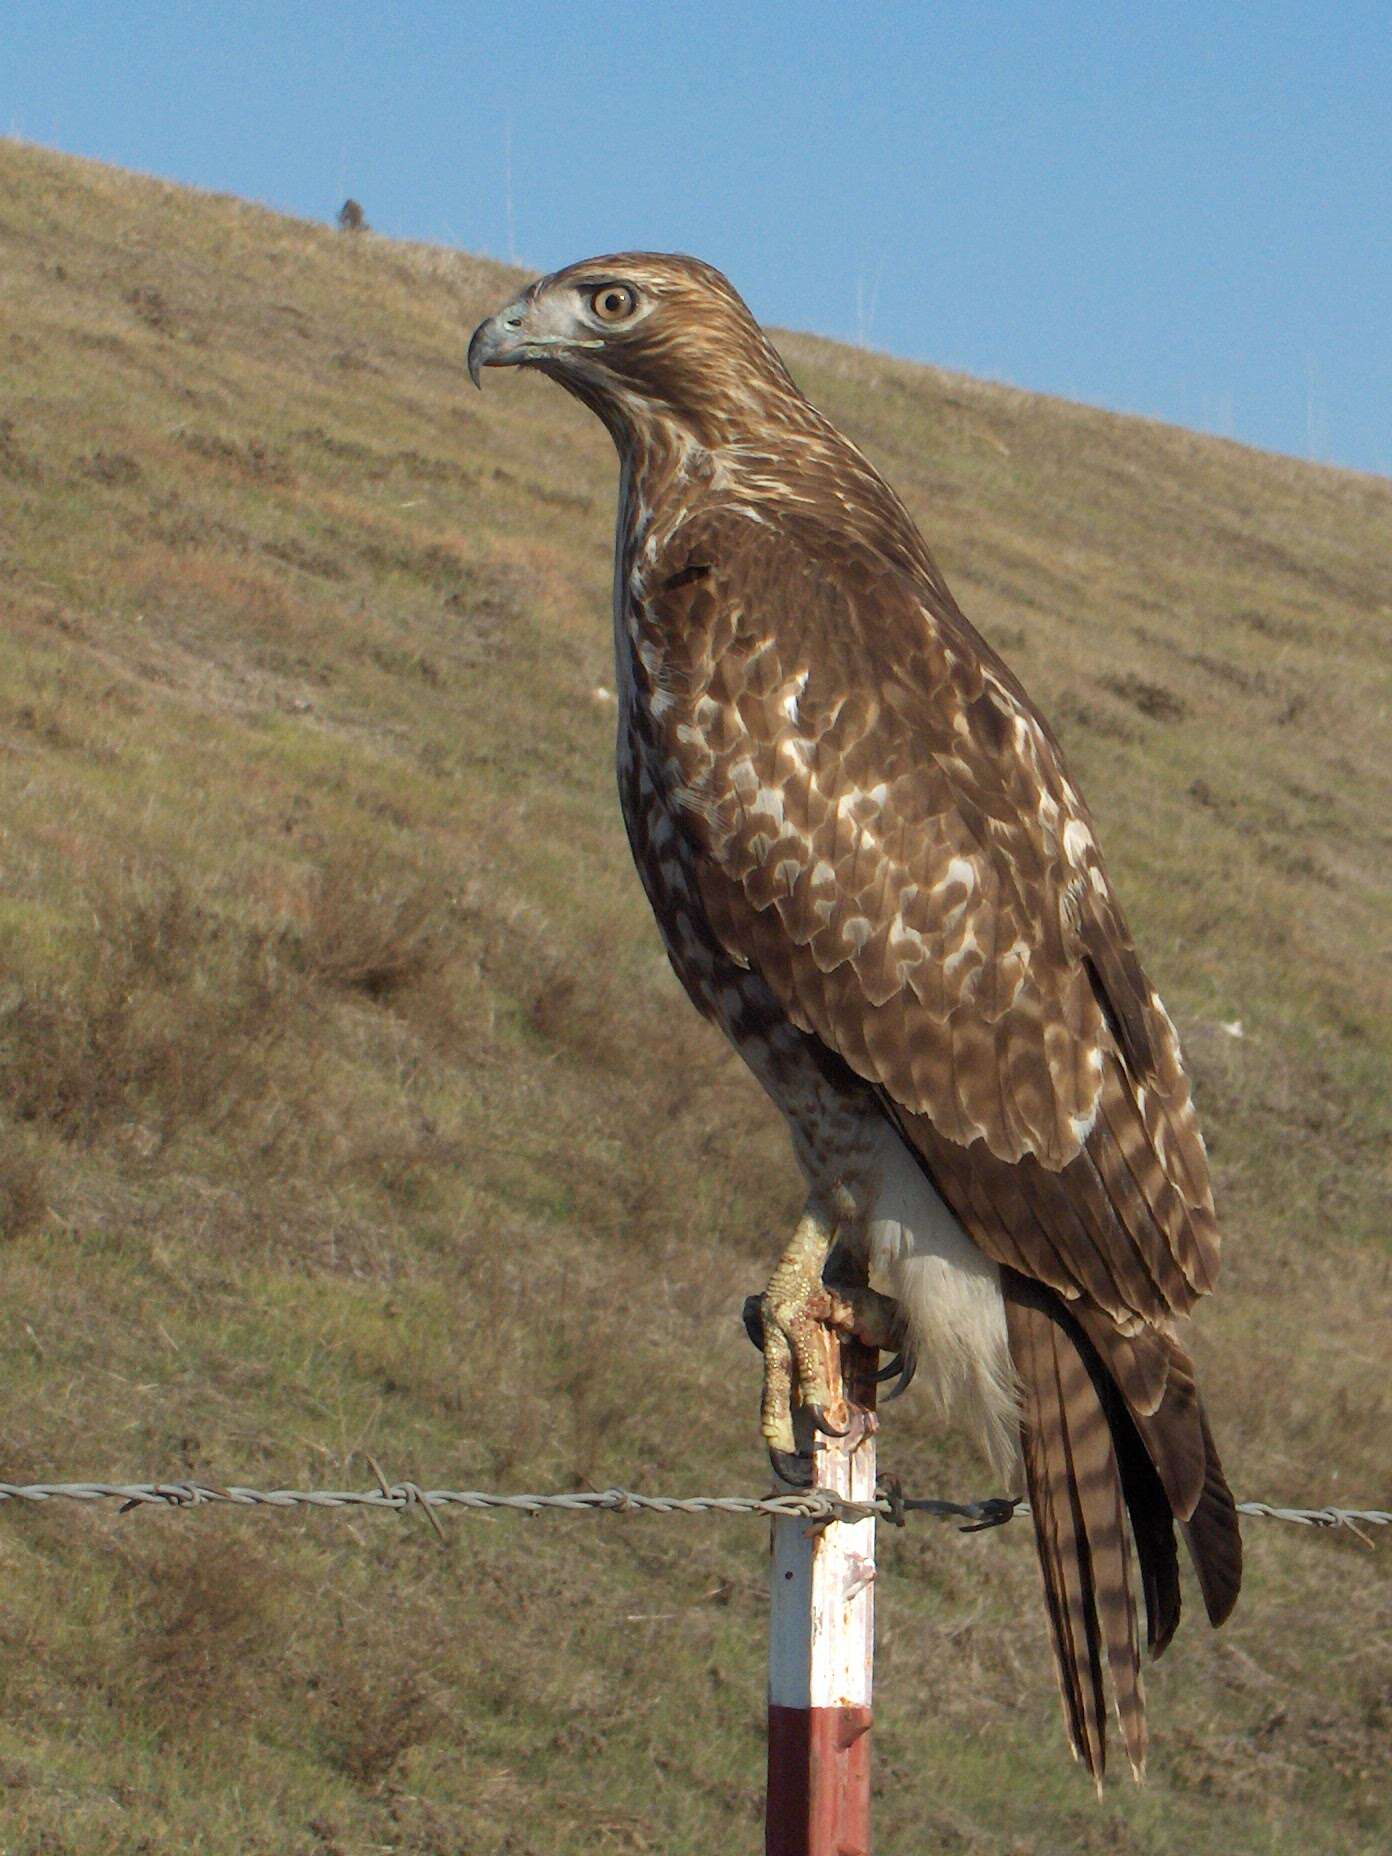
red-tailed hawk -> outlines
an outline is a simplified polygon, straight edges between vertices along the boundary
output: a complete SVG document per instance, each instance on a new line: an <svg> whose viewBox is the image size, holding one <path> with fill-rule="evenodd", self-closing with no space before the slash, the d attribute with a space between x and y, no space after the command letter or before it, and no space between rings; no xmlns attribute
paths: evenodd
<svg viewBox="0 0 1392 1856"><path fill-rule="evenodd" d="M807 1207L759 1305L765 1363L763 1430L781 1476L807 1479L793 1442L791 1404L826 1405L812 1324L828 1312L822 1277L830 1252L861 1254L884 1291L847 1291L866 1339L902 1344L1001 1467L1023 1458L1068 1733L1075 1752L1099 1778L1105 1762L1105 1664L1132 1766L1140 1773L1146 1740L1128 1531L1136 1544L1151 1652L1165 1649L1181 1614L1174 1523L1185 1536L1210 1620L1220 1624L1235 1604L1242 1565L1237 1519L1178 1329L1215 1275L1219 1243L1205 1156L1174 1027L1144 972L1059 745L1012 672L962 615L905 508L868 461L806 401L741 299L718 271L685 257L630 253L584 261L538 281L473 334L468 366L531 365L550 375L603 420L621 457L615 584L620 799L636 862L676 972L696 1005L724 1029L786 1117L808 1184Z"/></svg>

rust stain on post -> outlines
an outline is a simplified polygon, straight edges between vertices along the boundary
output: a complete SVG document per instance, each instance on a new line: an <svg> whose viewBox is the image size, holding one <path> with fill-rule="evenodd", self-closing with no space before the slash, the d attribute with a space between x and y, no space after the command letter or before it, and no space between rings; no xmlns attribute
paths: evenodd
<svg viewBox="0 0 1392 1856"><path fill-rule="evenodd" d="M797 1519L776 1519L772 1528L768 1778L766 1856L870 1856L870 1771L876 1521L872 1519L814 1525ZM799 1447L813 1446L817 1485L856 1501L872 1501L875 1489L874 1430L861 1438L834 1439L800 1430ZM877 1353L824 1329L831 1388L840 1393L827 1415L840 1424L849 1416L846 1397L864 1412L874 1412Z"/></svg>

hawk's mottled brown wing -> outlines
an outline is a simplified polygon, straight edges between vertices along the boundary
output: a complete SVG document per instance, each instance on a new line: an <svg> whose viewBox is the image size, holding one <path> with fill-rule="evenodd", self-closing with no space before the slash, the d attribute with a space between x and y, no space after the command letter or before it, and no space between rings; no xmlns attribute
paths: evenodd
<svg viewBox="0 0 1392 1856"><path fill-rule="evenodd" d="M1125 1333L1185 1311L1212 1282L1218 1245L1206 1164L1173 1026L1143 973L1096 847L1089 816L1065 772L1056 744L1014 679L953 608L861 541L785 517L774 530L734 510L693 518L649 575L637 620L664 637L665 688L655 693L657 745L682 796L711 926L730 956L759 972L788 1014L876 1087L962 1221L988 1255L1064 1295L1094 1303ZM1161 1362L1139 1358L1134 1368L1143 1409L1163 1387L1142 1383Z"/></svg>
<svg viewBox="0 0 1392 1856"><path fill-rule="evenodd" d="M637 629L637 675L663 674L639 708L684 816L708 927L732 959L757 972L792 1020L870 1083L973 1240L1000 1265L1007 1331L1020 1389L1021 1443L1066 1723L1074 1750L1099 1780L1105 1764L1104 1664L1110 1669L1127 1752L1139 1774L1147 1738L1125 1523L1135 1535L1153 1653L1168 1644L1181 1612L1171 1517L1182 1524L1212 1621L1228 1615L1240 1585L1241 1551L1234 1507L1173 1322L1213 1283L1218 1245L1206 1162L1174 1029L1142 970L1098 853L1089 815L1065 773L1056 743L1011 675L965 621L937 581L889 559L845 523L829 528L780 510L777 526L739 509L691 518L651 567L630 615Z"/></svg>

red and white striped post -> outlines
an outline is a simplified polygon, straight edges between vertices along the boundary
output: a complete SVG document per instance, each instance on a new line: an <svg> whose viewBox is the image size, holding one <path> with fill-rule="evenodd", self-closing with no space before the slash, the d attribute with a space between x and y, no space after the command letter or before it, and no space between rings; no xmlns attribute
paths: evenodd
<svg viewBox="0 0 1392 1856"><path fill-rule="evenodd" d="M876 1523L873 1516L857 1522L812 1523L795 1517L772 1521L766 1856L870 1856L870 1768ZM812 1435L817 1486L858 1502L873 1502L876 1480L874 1428L859 1441ZM831 1388L844 1396L827 1414L839 1418L847 1395L868 1412L875 1406L877 1353L824 1329ZM799 1431L799 1448L807 1448L806 1432Z"/></svg>

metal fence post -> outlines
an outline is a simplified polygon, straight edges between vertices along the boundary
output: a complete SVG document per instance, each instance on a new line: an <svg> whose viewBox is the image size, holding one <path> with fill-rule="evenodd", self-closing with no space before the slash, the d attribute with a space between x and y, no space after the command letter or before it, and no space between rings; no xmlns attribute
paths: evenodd
<svg viewBox="0 0 1392 1856"><path fill-rule="evenodd" d="M810 1523L792 1516L772 1521L766 1856L870 1856L870 1768L876 1523L873 1516L856 1522ZM858 1442L813 1435L817 1486L858 1502L874 1501L876 1480L874 1434ZM864 1409L874 1410L876 1353L825 1331L832 1385ZM800 1447L807 1447L807 1432L799 1432Z"/></svg>

